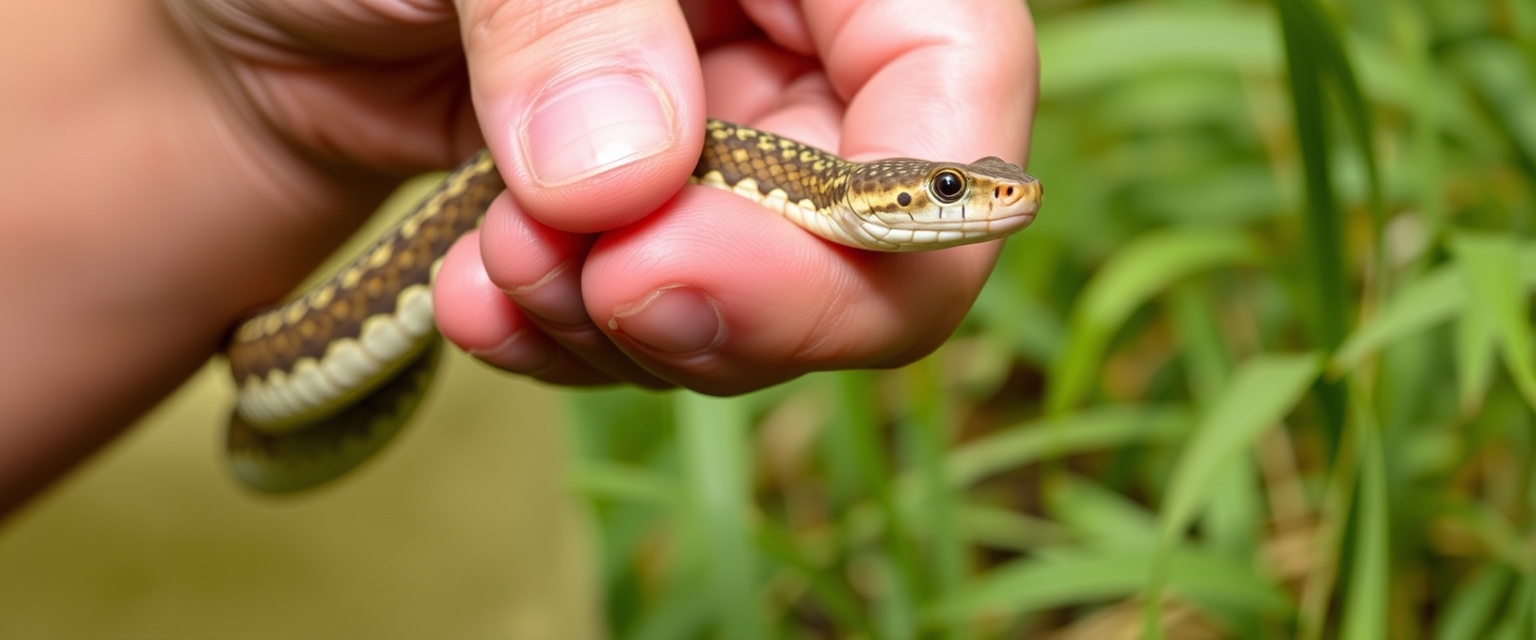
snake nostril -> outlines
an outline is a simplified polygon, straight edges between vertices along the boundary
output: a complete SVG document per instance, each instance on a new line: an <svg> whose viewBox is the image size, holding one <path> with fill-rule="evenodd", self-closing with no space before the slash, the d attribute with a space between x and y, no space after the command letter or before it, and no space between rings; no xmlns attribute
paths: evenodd
<svg viewBox="0 0 1536 640"><path fill-rule="evenodd" d="M1004 206L1010 206L1015 204L1027 197L1027 189L1022 185L1008 184L1010 185L999 185L994 188L994 196L997 202Z"/></svg>

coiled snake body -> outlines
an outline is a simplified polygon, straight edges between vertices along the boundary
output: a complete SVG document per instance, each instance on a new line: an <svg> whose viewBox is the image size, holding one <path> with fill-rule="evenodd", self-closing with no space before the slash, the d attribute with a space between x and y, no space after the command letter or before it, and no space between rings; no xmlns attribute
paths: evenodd
<svg viewBox="0 0 1536 640"><path fill-rule="evenodd" d="M289 492L321 484L355 467L383 446L409 417L430 378L438 346L429 287L437 264L455 239L478 225L487 206L506 187L487 151L482 151L461 166L388 232L338 273L283 304L242 322L226 349L240 393L228 433L228 447L235 476L248 487L262 492ZM1042 196L1041 184L1018 167L991 156L967 165L896 158L859 164L750 127L709 120L702 154L690 182L728 190L760 203L822 238L853 247L878 251L922 251L996 239L1022 229L1033 220Z"/></svg>

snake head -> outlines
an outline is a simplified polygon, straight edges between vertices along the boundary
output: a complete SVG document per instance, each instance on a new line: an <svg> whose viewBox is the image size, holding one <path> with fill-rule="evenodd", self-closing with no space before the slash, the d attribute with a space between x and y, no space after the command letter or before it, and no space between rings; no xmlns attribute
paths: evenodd
<svg viewBox="0 0 1536 640"><path fill-rule="evenodd" d="M857 166L849 177L845 197L848 209L838 222L849 236L859 241L861 248L893 252L929 250L998 239L1019 231L1033 222L1044 192L1040 183L1017 166L995 157L986 157L969 164L932 162L900 158L865 163Z"/></svg>

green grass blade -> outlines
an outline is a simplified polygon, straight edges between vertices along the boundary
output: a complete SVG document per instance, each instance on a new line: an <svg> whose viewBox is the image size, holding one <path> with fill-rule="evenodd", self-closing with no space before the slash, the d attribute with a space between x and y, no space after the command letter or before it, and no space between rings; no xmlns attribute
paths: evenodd
<svg viewBox="0 0 1536 640"><path fill-rule="evenodd" d="M1455 326L1454 354L1459 403L1464 414L1471 415L1481 407L1483 399L1491 385L1497 361L1498 338L1495 332L1492 319L1487 316L1483 307L1478 305L1464 309Z"/></svg>
<svg viewBox="0 0 1536 640"><path fill-rule="evenodd" d="M1230 374L1232 364L1218 319L1219 314L1206 293L1199 287L1187 284L1174 287L1171 308L1171 313L1180 345L1181 359L1188 372L1189 387L1197 403L1203 406L1211 400L1225 384Z"/></svg>
<svg viewBox="0 0 1536 640"><path fill-rule="evenodd" d="M1174 549L1178 540L1212 495L1214 483L1232 459L1249 451L1263 430L1277 423L1290 411L1316 379L1321 365L1321 357L1315 354L1296 355L1260 355L1245 363L1236 371L1230 384L1216 399L1211 409L1201 420L1190 442L1178 458L1161 507L1157 537L1160 562L1152 566L1146 577L1144 601L1147 605L1147 630L1155 635L1160 628L1158 617L1163 587L1169 577L1169 565L1162 563Z"/></svg>
<svg viewBox="0 0 1536 640"><path fill-rule="evenodd" d="M1305 576L1301 590L1297 615L1297 630L1295 636L1298 640L1317 640L1323 637L1324 629L1329 626L1327 614L1335 596L1340 571L1339 567L1345 560L1341 557L1358 486L1358 470L1360 456L1353 452L1356 445L1354 431L1344 433L1332 464L1327 469L1327 476L1322 492L1321 516L1315 549L1319 559L1315 568Z"/></svg>
<svg viewBox="0 0 1536 640"><path fill-rule="evenodd" d="M1179 458L1166 491L1160 518L1159 535L1162 540L1172 540L1180 536L1209 497L1214 479L1232 457L1244 455L1264 429L1276 424L1296 405L1318 374L1321 359L1315 354L1287 355L1270 354L1255 357L1242 365L1211 409L1200 421L1191 440Z"/></svg>
<svg viewBox="0 0 1536 640"><path fill-rule="evenodd" d="M1424 222L1426 240L1433 242L1442 236L1446 221L1445 184L1443 178L1446 164L1442 150L1441 130L1455 110L1442 107L1443 99L1417 99L1404 103L1412 115L1410 123L1413 159L1408 170L1413 172L1415 187L1415 202ZM1427 19L1413 0L1395 0L1391 6L1393 35L1404 58L1408 92L1414 96L1443 95L1448 92L1435 90L1446 85L1436 75L1430 46ZM1423 250L1419 255L1415 271L1422 271L1431 253Z"/></svg>
<svg viewBox="0 0 1536 640"><path fill-rule="evenodd" d="M1322 8L1315 0L1288 0L1307 25L1317 56L1317 69L1332 89L1346 126L1354 136L1358 151L1366 170L1368 198L1372 224L1371 237L1379 243L1384 225L1384 210L1379 165L1374 148L1375 127L1369 111L1369 104L1361 90L1350 60L1346 54L1342 37Z"/></svg>
<svg viewBox="0 0 1536 640"><path fill-rule="evenodd" d="M1083 402L1091 389L1104 351L1115 332L1138 307L1172 284L1194 273L1219 267L1254 263L1262 250L1246 236L1237 233L1213 230L1176 230L1147 234L1126 246L1112 258L1086 286L1069 320L1068 332L1069 342L1059 359L1053 364L1047 395L1047 415L1058 416Z"/></svg>
<svg viewBox="0 0 1536 640"><path fill-rule="evenodd" d="M1389 553L1391 523L1388 512L1388 489L1379 428L1372 407L1374 402L1358 378L1352 378L1350 386L1352 391L1351 406L1354 410L1353 426L1359 459L1359 497L1356 503L1353 548L1349 557L1352 562L1342 613L1341 638L1388 638L1387 623L1390 578Z"/></svg>
<svg viewBox="0 0 1536 640"><path fill-rule="evenodd" d="M1340 373L1354 369L1359 363L1393 343L1456 317L1470 301L1469 289L1464 275L1454 266L1444 266L1427 272L1401 287L1380 312L1359 327L1337 351L1330 365L1332 371ZM1503 259L1524 292L1536 288L1536 244L1527 242L1518 245L1513 266Z"/></svg>
<svg viewBox="0 0 1536 640"><path fill-rule="evenodd" d="M946 465L949 481L956 486L965 486L990 475L1016 468L1035 462L1084 452L1176 440L1188 433L1193 417L1186 411L1174 407L1113 405L1088 409L1059 417L1034 421L998 430L993 434L956 447L947 455Z"/></svg>
<svg viewBox="0 0 1536 640"><path fill-rule="evenodd" d="M910 604L916 601L911 580L890 561L889 556L875 556L863 560L863 568L869 572L876 589L880 596L872 605L876 627L880 633L875 637L887 640L912 640L918 637L918 609Z"/></svg>
<svg viewBox="0 0 1536 640"><path fill-rule="evenodd" d="M879 440L874 373L867 371L844 371L820 375L831 378L826 387L831 407L830 426L822 431L823 456L828 470L831 498L839 508L846 508L870 495L888 473Z"/></svg>
<svg viewBox="0 0 1536 640"><path fill-rule="evenodd" d="M1515 576L1506 566L1490 563L1481 567L1461 586L1453 591L1437 623L1432 637L1436 640L1477 640L1484 637L1494 615L1507 597Z"/></svg>
<svg viewBox="0 0 1536 640"><path fill-rule="evenodd" d="M1536 614L1532 610L1533 601L1536 601L1536 580L1528 572L1519 578L1514 592L1494 629L1487 637L1496 640L1522 640L1532 637L1531 625L1536 622Z"/></svg>
<svg viewBox="0 0 1536 640"><path fill-rule="evenodd" d="M1456 50L1453 59L1460 74L1492 113L1495 123L1514 152L1521 159L1514 165L1525 171L1527 180L1536 179L1536 85L1530 81L1533 75L1532 60L1507 42L1491 38L1475 39Z"/></svg>
<svg viewBox="0 0 1536 640"><path fill-rule="evenodd" d="M591 498L652 505L671 508L680 506L681 491L675 482L650 468L636 465L605 461L582 461L572 475L572 488Z"/></svg>
<svg viewBox="0 0 1536 640"><path fill-rule="evenodd" d="M921 563L916 537L901 514L894 489L888 485L892 470L886 460L887 452L885 437L876 408L877 389L875 375L868 371L844 371L830 374L837 382L833 399L833 425L824 431L827 440L827 463L839 480L833 498L845 513L857 501L873 499L877 506L885 528L874 558L866 561L870 566L878 567L880 589L876 592L871 605L881 637L894 639L906 636L892 633L903 628L902 624L915 618L917 606L912 585L919 581Z"/></svg>
<svg viewBox="0 0 1536 640"><path fill-rule="evenodd" d="M1300 272L1308 275L1309 303L1301 306L1307 315L1307 326L1311 344L1330 350L1341 343L1349 326L1353 296L1349 289L1350 277L1345 268L1342 222L1343 218L1334 193L1328 124L1322 83L1325 63L1320 52L1328 49L1332 34L1318 26L1312 16L1315 9L1309 0L1275 0L1281 20L1297 139L1301 153L1305 198L1302 220L1305 239L1300 243L1304 250L1296 266ZM1335 417L1335 423L1343 423L1340 415Z"/></svg>
<svg viewBox="0 0 1536 640"><path fill-rule="evenodd" d="M712 616L716 615L710 599L699 597L691 582L669 590L659 601L650 604L642 613L641 617L631 632L623 636L623 640L674 640L678 638L696 637L706 630Z"/></svg>
<svg viewBox="0 0 1536 640"><path fill-rule="evenodd" d="M961 507L960 520L961 529L968 541L992 548L1028 552L1064 544L1075 538L1070 531L1051 521L1023 514L1013 507L995 507L987 505L969 504Z"/></svg>
<svg viewBox="0 0 1536 640"><path fill-rule="evenodd" d="M1341 346L1334 356L1331 365L1332 370L1340 373L1352 370L1361 362L1392 343L1451 319L1467 301L1464 284L1459 273L1454 268L1444 267L1427 273L1400 288L1391 301L1377 314L1359 327Z"/></svg>
<svg viewBox="0 0 1536 640"><path fill-rule="evenodd" d="M715 601L718 627L721 636L746 640L768 637L768 628L762 602L758 595L760 579L752 524L753 512L751 490L750 425L744 400L715 398L692 393L676 394L679 441L689 493L694 505L704 558L699 564L706 573L707 592L698 597Z"/></svg>
<svg viewBox="0 0 1536 640"><path fill-rule="evenodd" d="M1199 520L1199 526L1210 548L1226 553L1235 558L1252 557L1258 549L1262 537L1267 515L1262 507L1264 500L1258 486L1259 481L1254 458L1239 456L1232 459L1230 466L1219 474L1207 507Z"/></svg>
<svg viewBox="0 0 1536 640"><path fill-rule="evenodd" d="M940 359L930 356L904 369L909 413L898 422L898 436L903 453L923 488L919 510L913 514L913 529L921 532L925 540L927 567L925 584L930 589L919 593L919 598L931 599L933 595L953 592L960 587L966 575L967 563L966 550L958 529L958 508L945 476L944 456L951 438L946 386L938 368ZM955 624L942 629L943 637L958 639L970 637L966 625Z"/></svg>
<svg viewBox="0 0 1536 640"><path fill-rule="evenodd" d="M1525 298L1518 277L1518 255L1512 237L1504 234L1463 234L1453 239L1452 246L1457 262L1471 290L1474 303L1491 324L1499 342L1500 351L1507 369L1528 405L1536 409L1536 358L1532 353L1533 343L1532 332L1524 310Z"/></svg>
<svg viewBox="0 0 1536 640"><path fill-rule="evenodd" d="M1264 13L1244 6L1227 5L1214 10L1183 10L1171 5L1123 4L1112 8L1081 12L1055 22L1050 29L1042 29L1039 38L1040 59L1052 61L1041 70L1041 94L1044 99L1059 99L1118 80L1173 66L1233 69L1245 72L1263 72L1274 68L1279 58L1279 45ZM1123 55L1127 47L1136 51L1138 55Z"/></svg>
<svg viewBox="0 0 1536 640"><path fill-rule="evenodd" d="M800 549L790 532L771 522L765 522L759 529L759 543L766 555L776 561L786 570L793 573L808 584L811 596L825 613L836 622L841 629L868 637L874 637L874 630L863 608L861 599L853 592L826 567L819 565Z"/></svg>
<svg viewBox="0 0 1536 640"><path fill-rule="evenodd" d="M924 619L929 623L1001 615L1023 615L1058 606L1095 603L1132 596L1144 585L1144 577L1154 562L1154 549L1143 547L1102 552L1061 554L1018 561L997 568L971 587L926 609ZM1171 590L1188 597L1241 610L1266 613L1284 612L1289 608L1284 594L1255 573L1250 562L1233 560L1216 554L1189 549L1177 549L1168 558Z"/></svg>
<svg viewBox="0 0 1536 640"><path fill-rule="evenodd" d="M1156 538L1156 516L1145 507L1090 480L1062 474L1048 487L1046 500L1050 515L1086 545L1102 549L1133 548L1151 548Z"/></svg>

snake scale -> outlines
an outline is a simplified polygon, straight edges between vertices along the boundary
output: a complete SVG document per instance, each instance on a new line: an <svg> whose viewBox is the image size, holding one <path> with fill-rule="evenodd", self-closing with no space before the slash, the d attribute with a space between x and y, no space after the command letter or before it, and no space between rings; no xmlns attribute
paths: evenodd
<svg viewBox="0 0 1536 640"><path fill-rule="evenodd" d="M286 493L320 485L351 470L385 445L408 419L430 381L439 346L429 290L437 265L455 239L478 226L488 205L506 187L488 151L481 151L453 172L402 219L332 277L239 324L225 350L240 394L228 428L227 447L235 477L244 485L259 492ZM1032 223L1043 195L1040 183L1017 166L991 156L966 164L898 158L859 163L750 127L709 119L702 154L689 182L727 190L753 200L825 240L872 251L922 251L999 239Z"/></svg>

